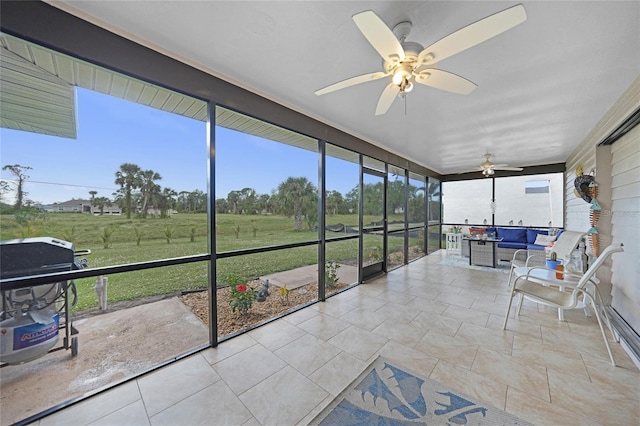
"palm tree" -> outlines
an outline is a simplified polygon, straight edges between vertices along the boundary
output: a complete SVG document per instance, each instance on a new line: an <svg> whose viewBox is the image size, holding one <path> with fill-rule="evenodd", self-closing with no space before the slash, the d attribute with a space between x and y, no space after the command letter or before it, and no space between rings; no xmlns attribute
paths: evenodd
<svg viewBox="0 0 640 426"><path fill-rule="evenodd" d="M123 163L115 174L116 176L115 184L120 185L120 189L119 191L124 198L123 202L127 215L127 219L130 219L132 210L132 192L141 186L142 182L140 176L141 169L137 165L130 163Z"/></svg>
<svg viewBox="0 0 640 426"><path fill-rule="evenodd" d="M142 197L142 214L143 218L147 218L147 213L149 206L149 202L153 196L155 194L159 192L160 186L155 182L162 179L160 175L156 172L152 170L146 170L139 173L140 181L141 179L140 189Z"/></svg>
<svg viewBox="0 0 640 426"><path fill-rule="evenodd" d="M175 207L177 202L176 199L178 193L174 190L170 188L163 188L161 193L156 194L157 201L157 206L160 211L161 218L165 218L168 217L168 212Z"/></svg>
<svg viewBox="0 0 640 426"><path fill-rule="evenodd" d="M294 230L301 230L303 216L312 216L313 214L309 210L313 208L313 200L317 198L317 190L315 186L304 177L289 177L287 180L279 184L276 195L279 206L280 212L289 217L294 216Z"/></svg>
<svg viewBox="0 0 640 426"><path fill-rule="evenodd" d="M109 198L105 197L96 197L91 200L91 205L95 207L98 207L100 211L100 215L104 215L104 207L107 206L111 206L112 204L111 200Z"/></svg>
<svg viewBox="0 0 640 426"><path fill-rule="evenodd" d="M22 166L18 164L12 165L5 165L1 170L7 170L11 172L16 178L18 182L13 182L16 188L16 202L14 206L16 210L21 210L23 203L24 199L28 194L24 190L24 184L29 177L25 172L27 170L31 170L32 168L28 166Z"/></svg>

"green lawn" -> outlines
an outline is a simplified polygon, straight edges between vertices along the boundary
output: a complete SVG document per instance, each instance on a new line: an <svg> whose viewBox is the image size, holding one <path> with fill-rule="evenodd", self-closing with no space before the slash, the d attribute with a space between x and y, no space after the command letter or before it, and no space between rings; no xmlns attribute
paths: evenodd
<svg viewBox="0 0 640 426"><path fill-rule="evenodd" d="M50 213L20 225L13 215L0 215L0 240L25 237L48 236L73 242L77 250L84 249L91 250L91 254L86 257L91 268L178 257L207 253L207 214L175 214L166 219L152 218L134 218L128 219L124 216L96 216L85 214L64 214ZM298 231L293 230L293 219L280 216L217 214L216 232L217 252L317 240L317 232L308 230ZM207 288L207 264L203 262L113 275L109 276L109 302L134 299L139 297L169 293L182 290ZM229 274L241 275L248 278L317 263L317 246L313 246L221 259L217 263L217 285L224 285ZM327 260L344 261L355 261L357 257L357 239L329 244ZM93 289L95 278L76 280L79 296L77 309L81 310L97 306L97 297ZM357 216L353 215L327 216L327 224L343 223L357 228ZM371 247L381 243L379 237L367 236L366 246ZM103 238L107 229L114 230L106 248ZM365 223L372 221L374 217L365 217ZM337 235L329 232L328 238ZM411 241L412 246L418 241Z"/></svg>

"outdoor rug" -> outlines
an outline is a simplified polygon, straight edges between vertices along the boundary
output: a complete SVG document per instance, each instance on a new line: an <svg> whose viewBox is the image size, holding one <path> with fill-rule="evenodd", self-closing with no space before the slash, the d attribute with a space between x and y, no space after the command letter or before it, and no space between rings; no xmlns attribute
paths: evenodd
<svg viewBox="0 0 640 426"><path fill-rule="evenodd" d="M505 274L509 273L510 267L510 263L508 262L498 261L496 269L488 266L470 265L469 263L469 259L470 258L456 255L449 255L438 264L448 266L459 267L468 269L479 270L496 273L501 273Z"/></svg>
<svg viewBox="0 0 640 426"><path fill-rule="evenodd" d="M532 425L501 410L458 392L434 380L422 377L379 356L375 361L321 412L310 424L315 425L455 425Z"/></svg>

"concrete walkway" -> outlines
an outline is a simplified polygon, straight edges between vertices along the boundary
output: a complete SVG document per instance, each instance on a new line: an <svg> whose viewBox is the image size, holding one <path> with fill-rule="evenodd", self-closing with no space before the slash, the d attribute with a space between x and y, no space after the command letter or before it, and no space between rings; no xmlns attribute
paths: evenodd
<svg viewBox="0 0 640 426"><path fill-rule="evenodd" d="M289 290L293 290L298 288L318 281L318 265L311 265L287 271L278 272L262 277L264 279L269 279L269 284L281 288L286 285ZM340 265L337 271L339 282L346 284L351 284L357 282L357 267L346 265Z"/></svg>

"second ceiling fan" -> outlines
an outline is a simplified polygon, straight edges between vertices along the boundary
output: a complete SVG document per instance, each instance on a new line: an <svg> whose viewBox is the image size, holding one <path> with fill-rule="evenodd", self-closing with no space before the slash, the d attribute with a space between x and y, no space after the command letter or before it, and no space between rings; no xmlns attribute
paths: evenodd
<svg viewBox="0 0 640 426"><path fill-rule="evenodd" d="M406 40L411 30L411 22L400 22L392 30L371 10L356 14L352 18L362 33L383 59L383 71L371 73L350 78L318 90L314 93L319 96L358 84L389 77L390 81L380 96L376 109L376 116L386 113L397 96L403 97L413 89L414 83L420 84L459 94L468 94L476 88L476 84L462 77L435 67L438 62L500 34L518 25L526 20L526 12L523 5L519 4L478 21L459 30L424 48L418 43Z"/></svg>

